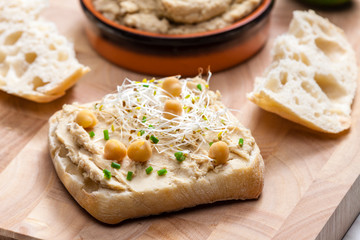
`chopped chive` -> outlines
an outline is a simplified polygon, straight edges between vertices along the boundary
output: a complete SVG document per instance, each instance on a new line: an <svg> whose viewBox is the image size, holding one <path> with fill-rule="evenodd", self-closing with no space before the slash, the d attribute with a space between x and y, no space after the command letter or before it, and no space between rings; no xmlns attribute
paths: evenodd
<svg viewBox="0 0 360 240"><path fill-rule="evenodd" d="M104 135L104 139L107 140L109 140L109 133L107 129L103 131Z"/></svg>
<svg viewBox="0 0 360 240"><path fill-rule="evenodd" d="M100 112L101 110L102 112L103 106L102 104L99 108Z"/></svg>
<svg viewBox="0 0 360 240"><path fill-rule="evenodd" d="M133 176L133 172L132 171L128 171L126 179L130 181L131 179L132 181Z"/></svg>
<svg viewBox="0 0 360 240"><path fill-rule="evenodd" d="M183 153L184 152L179 151L179 152L174 153L174 155L177 161L181 162L184 161L186 157Z"/></svg>
<svg viewBox="0 0 360 240"><path fill-rule="evenodd" d="M105 178L110 179L111 179L111 175L112 176L110 171L106 169L103 170L104 176Z"/></svg>
<svg viewBox="0 0 360 240"><path fill-rule="evenodd" d="M112 161L111 166L112 168L119 169L121 168L121 165L117 163L113 162Z"/></svg>
<svg viewBox="0 0 360 240"><path fill-rule="evenodd" d="M145 123L146 121L146 116L143 116L142 121L142 123Z"/></svg>
<svg viewBox="0 0 360 240"><path fill-rule="evenodd" d="M214 143L212 142L210 142L209 145L210 146Z"/></svg>
<svg viewBox="0 0 360 240"><path fill-rule="evenodd" d="M92 131L90 132L89 133L89 134L92 139L95 135L96 134Z"/></svg>
<svg viewBox="0 0 360 240"><path fill-rule="evenodd" d="M157 92L156 89L153 94L155 96Z"/></svg>
<svg viewBox="0 0 360 240"><path fill-rule="evenodd" d="M157 144L159 141L160 140L153 135L152 136L151 134L150 139L154 144Z"/></svg>
<svg viewBox="0 0 360 240"><path fill-rule="evenodd" d="M139 137L143 135L144 135L145 131L144 130L140 130L139 132L138 130L138 135Z"/></svg>
<svg viewBox="0 0 360 240"><path fill-rule="evenodd" d="M167 170L166 169L162 169L156 172L159 174L157 175L161 176L165 175L167 172Z"/></svg>
<svg viewBox="0 0 360 240"><path fill-rule="evenodd" d="M242 138L240 138L238 144L242 147L244 143L244 139Z"/></svg>
<svg viewBox="0 0 360 240"><path fill-rule="evenodd" d="M149 85L145 84L141 85L144 87L147 87L148 89Z"/></svg>
<svg viewBox="0 0 360 240"><path fill-rule="evenodd" d="M191 96L189 95L187 95L186 94L185 99L187 99Z"/></svg>
<svg viewBox="0 0 360 240"><path fill-rule="evenodd" d="M114 125L112 123L111 128L112 132L116 131L115 130Z"/></svg>
<svg viewBox="0 0 360 240"><path fill-rule="evenodd" d="M154 128L154 126L150 124L148 127L150 128Z"/></svg>
<svg viewBox="0 0 360 240"><path fill-rule="evenodd" d="M146 174L150 174L153 170L152 166L148 166L150 167L146 168L145 172L146 170Z"/></svg>
<svg viewBox="0 0 360 240"><path fill-rule="evenodd" d="M202 90L202 85L200 84L198 84L197 87L201 92Z"/></svg>

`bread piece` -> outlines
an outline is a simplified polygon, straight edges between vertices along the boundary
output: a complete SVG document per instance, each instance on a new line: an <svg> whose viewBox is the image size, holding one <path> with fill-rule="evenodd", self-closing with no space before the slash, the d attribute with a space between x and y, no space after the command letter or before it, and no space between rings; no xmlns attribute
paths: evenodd
<svg viewBox="0 0 360 240"><path fill-rule="evenodd" d="M73 46L65 37L60 35L57 30L55 24L44 20L38 17L39 13L46 5L47 1L41 0L32 1L18 0L13 1L2 1L0 4L0 89L10 94L16 95L37 102L49 102L64 95L66 90L72 86L83 75L90 70L78 62L75 56Z"/></svg>
<svg viewBox="0 0 360 240"><path fill-rule="evenodd" d="M105 223L114 224L127 219L173 211L202 204L231 199L258 199L263 187L264 164L258 147L249 130L242 126L237 120L220 102L220 92L214 93L206 88L207 83L197 76L193 79L180 80L181 93L180 97L173 97L160 87L162 80L152 80L140 83L128 80L123 85L118 87L118 93L105 96L102 101L81 105L76 104L64 105L63 109L52 116L49 121L49 147L54 166L61 181L78 203L97 219ZM105 142L103 130L108 130L110 139L120 140L128 149L130 144L140 139L148 139L152 149L152 157L146 162L133 162L127 155L120 163L122 168L118 170L111 167L112 160L106 160L103 155ZM221 141L228 145L230 151L228 161L224 164L219 164L209 157L209 143ZM95 115L98 121L94 129L85 129L75 122L79 112L86 108ZM176 99L184 107L182 114L170 120L164 117L163 112L165 102L170 99ZM186 159L176 160L175 152L181 152ZM110 170L112 177L108 180L103 173L104 169ZM134 173L132 180L127 180L128 170ZM166 175L159 176L157 171L167 169ZM145 171L150 165L154 170L148 175ZM89 136L90 131L95 133L94 138ZM243 144L239 143L239 138L243 138ZM153 137L159 140L156 144Z"/></svg>
<svg viewBox="0 0 360 240"><path fill-rule="evenodd" d="M272 53L272 62L262 77L256 78L253 92L248 94L248 98L265 110L273 112L283 117L318 131L333 133L338 133L350 127L351 123L351 105L357 88L357 67L355 54L351 46L346 39L342 30L332 24L328 20L316 15L314 11L295 11L287 33L278 37L275 41Z"/></svg>

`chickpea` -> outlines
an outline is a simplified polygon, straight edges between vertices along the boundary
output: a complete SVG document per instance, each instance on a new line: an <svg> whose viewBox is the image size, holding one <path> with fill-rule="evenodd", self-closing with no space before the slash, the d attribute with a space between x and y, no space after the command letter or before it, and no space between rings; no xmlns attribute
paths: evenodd
<svg viewBox="0 0 360 240"><path fill-rule="evenodd" d="M192 81L188 81L187 83L187 87L192 90L195 89L196 89L197 84L196 83Z"/></svg>
<svg viewBox="0 0 360 240"><path fill-rule="evenodd" d="M218 164L222 164L226 163L229 157L229 150L228 146L225 142L221 141L218 142L214 143L213 143L210 148L209 153L209 157L215 159L217 165Z"/></svg>
<svg viewBox="0 0 360 240"><path fill-rule="evenodd" d="M182 88L181 84L177 78L173 77L165 79L163 83L162 84L162 88L173 96L175 97L179 97L181 93Z"/></svg>
<svg viewBox="0 0 360 240"><path fill-rule="evenodd" d="M176 100L167 100L165 103L164 107L164 111L163 116L168 119L173 119L174 117L182 115L182 106L180 102Z"/></svg>
<svg viewBox="0 0 360 240"><path fill-rule="evenodd" d="M97 124L97 120L94 114L89 110L88 110L84 109L86 110L81 110L77 115L75 121L77 123L84 128L92 128Z"/></svg>
<svg viewBox="0 0 360 240"><path fill-rule="evenodd" d="M148 161L151 157L152 155L152 151L150 143L148 141L144 140L140 139L142 140L136 140L135 142L131 143L127 150L128 156L131 160L138 162L144 162Z"/></svg>
<svg viewBox="0 0 360 240"><path fill-rule="evenodd" d="M106 142L104 150L104 158L109 160L113 160L120 161L126 156L126 148L124 144L119 141L114 139L111 139Z"/></svg>

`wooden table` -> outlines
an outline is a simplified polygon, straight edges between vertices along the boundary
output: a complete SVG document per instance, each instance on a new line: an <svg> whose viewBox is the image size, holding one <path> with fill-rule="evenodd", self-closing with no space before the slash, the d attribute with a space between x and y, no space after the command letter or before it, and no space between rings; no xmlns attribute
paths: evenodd
<svg viewBox="0 0 360 240"><path fill-rule="evenodd" d="M91 67L92 71L83 78L62 98L49 104L37 104L0 92L0 236L23 239L45 238L50 239L215 239L340 239L360 211L360 146L360 95L359 90L353 108L353 122L351 130L339 136L332 136L314 132L263 110L246 100L245 94L251 90L255 76L261 75L270 60L269 52L274 38L287 30L292 10L307 8L298 2L289 0L277 0L272 15L271 36L265 48L250 60L238 66L214 75L210 87L222 91L225 105L242 110L237 115L241 122L251 130L259 146L266 165L265 185L261 198L256 201L230 201L201 206L177 212L127 221L115 226L109 226L98 222L79 206L68 193L59 180L53 168L47 148L47 119L64 104L76 101L83 103L99 99L104 95L115 90L125 77L135 80L150 76L134 73L108 63L92 50L85 36L84 29L85 18L77 0L52 0L50 8L44 12L44 17L55 22L61 32L75 43L77 55L81 62ZM360 60L360 2L355 0L353 6L349 8L318 12L345 30Z"/></svg>

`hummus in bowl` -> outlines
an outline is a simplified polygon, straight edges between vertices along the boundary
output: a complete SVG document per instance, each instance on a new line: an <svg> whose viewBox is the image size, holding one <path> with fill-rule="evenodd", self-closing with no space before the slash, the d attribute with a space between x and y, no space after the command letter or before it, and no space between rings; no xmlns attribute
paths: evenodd
<svg viewBox="0 0 360 240"><path fill-rule="evenodd" d="M165 34L186 34L204 32L219 29L230 25L236 21L243 18L256 9L261 2L261 0L169 0L92 0L96 10L100 12L107 18L122 25L144 31Z"/></svg>
<svg viewBox="0 0 360 240"><path fill-rule="evenodd" d="M87 36L93 48L106 59L122 67L135 71L157 76L167 76L179 74L186 76L193 76L197 74L199 67L206 69L210 66L212 72L220 71L234 66L248 59L260 50L268 38L270 25L270 14L275 0L242 0L232 1L226 0L220 1L196 0L192 1L178 0L148 0L140 1L130 0L126 1L100 0L80 0L84 12L89 20L85 28Z"/></svg>

